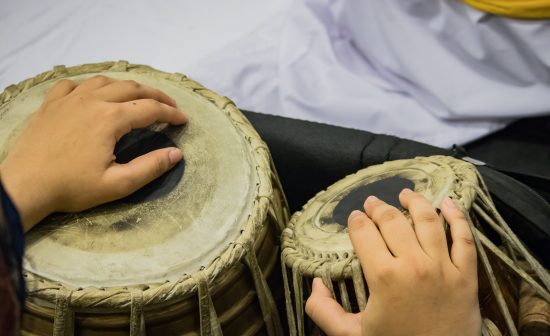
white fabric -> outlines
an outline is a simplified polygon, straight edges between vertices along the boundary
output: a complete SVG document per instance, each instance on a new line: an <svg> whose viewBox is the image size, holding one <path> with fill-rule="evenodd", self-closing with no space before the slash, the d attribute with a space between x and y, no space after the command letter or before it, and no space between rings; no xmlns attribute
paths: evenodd
<svg viewBox="0 0 550 336"><path fill-rule="evenodd" d="M550 112L549 76L550 50L550 24L546 21L518 21L483 14L467 7L457 0L294 0L272 0L268 1L240 0L157 0L0 0L0 89L60 64L71 65L122 59L135 63L147 64L162 70L183 72L236 101L240 107L257 111L386 133L442 146L466 142L498 129L514 118Z"/></svg>
<svg viewBox="0 0 550 336"><path fill-rule="evenodd" d="M550 112L550 23L546 21L519 21L481 13L455 0L417 0L399 1L377 0L305 0L299 2L252 34L194 67L194 74L199 81L232 98L242 108L390 134L441 146L465 143L502 127L515 118Z"/></svg>
<svg viewBox="0 0 550 336"><path fill-rule="evenodd" d="M0 89L48 70L57 64L72 65L120 60L127 60L133 63L150 65L160 70L189 74L193 64L219 49L249 33L266 20L286 7L290 0L200 0L0 0Z"/></svg>

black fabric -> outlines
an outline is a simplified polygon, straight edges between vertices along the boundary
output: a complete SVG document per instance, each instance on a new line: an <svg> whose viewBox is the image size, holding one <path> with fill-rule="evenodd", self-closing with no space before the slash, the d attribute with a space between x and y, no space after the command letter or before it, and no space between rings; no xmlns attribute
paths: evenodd
<svg viewBox="0 0 550 336"><path fill-rule="evenodd" d="M465 146L468 155L483 161L530 186L543 196L546 200L550 200L550 116L544 116L522 119L512 124L504 129Z"/></svg>
<svg viewBox="0 0 550 336"><path fill-rule="evenodd" d="M379 135L367 132L322 124L251 112L245 111L247 117L267 144L271 152L292 212L299 210L314 195L347 175L354 173L362 168L387 161L406 158L441 154L450 155L450 151L412 141L404 140L393 136Z"/></svg>
<svg viewBox="0 0 550 336"><path fill-rule="evenodd" d="M509 128L465 147L461 153L387 135L379 135L363 131L245 111L246 115L270 149L292 212L300 210L303 205L318 192L325 189L333 183L362 168L390 160L413 158L417 156L442 155L452 155L461 157L467 155L486 162L504 171L513 172L522 172L515 175L520 181L486 167L480 169L500 213L529 248L549 267L550 257L545 252L550 246L550 205L540 195L548 197L545 193L546 186L540 182L550 176L550 144L546 135L550 130L550 118L538 118L533 121L513 124ZM537 125L541 127L535 131L529 129Z"/></svg>

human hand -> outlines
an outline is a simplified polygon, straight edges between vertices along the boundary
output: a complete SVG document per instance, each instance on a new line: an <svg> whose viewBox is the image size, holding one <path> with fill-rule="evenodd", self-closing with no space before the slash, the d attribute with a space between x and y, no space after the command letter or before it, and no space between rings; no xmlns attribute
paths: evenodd
<svg viewBox="0 0 550 336"><path fill-rule="evenodd" d="M0 172L4 186L19 211L25 232L50 213L79 211L126 196L152 181L172 168L183 156L178 148L165 148L156 150L136 158L126 164L117 164L113 153L116 142L124 135L133 129L146 127L156 122L162 122L178 125L184 124L187 120L185 115L177 109L175 101L161 91L130 81L119 81L103 76L96 76L79 83L69 80L62 80L56 83L48 93L40 107L34 114L0 166Z"/></svg>
<svg viewBox="0 0 550 336"><path fill-rule="evenodd" d="M332 298L330 291L319 278L314 279L312 293L306 304L306 312L319 327L329 335L363 335L367 336L392 335L481 335L481 320L477 292L477 267L476 252L472 234L464 215L448 197L442 202L441 211L450 228L453 243L449 253L442 223L432 206L422 195L406 189L399 194L401 205L408 210L414 223L414 229L399 210L372 196L367 199L364 205L365 213L355 210L348 218L348 228L352 244L361 264L368 286L370 295L364 311L356 314L348 313Z"/></svg>

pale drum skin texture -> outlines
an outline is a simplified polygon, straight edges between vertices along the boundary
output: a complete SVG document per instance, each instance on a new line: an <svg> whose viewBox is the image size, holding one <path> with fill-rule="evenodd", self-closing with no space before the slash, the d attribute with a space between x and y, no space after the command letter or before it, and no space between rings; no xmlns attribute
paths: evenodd
<svg viewBox="0 0 550 336"><path fill-rule="evenodd" d="M76 212L129 195L169 170L182 159L182 152L176 148L165 148L153 151L124 164L116 164L113 152L116 142L125 134L136 128L146 127L158 122L182 125L187 121L186 115L178 109L174 100L159 90L142 85L134 81L119 81L103 76L96 76L79 83L69 80L61 80L52 87L40 108L36 111L0 166L0 172L4 186L20 213L25 233L49 214L55 212Z"/></svg>

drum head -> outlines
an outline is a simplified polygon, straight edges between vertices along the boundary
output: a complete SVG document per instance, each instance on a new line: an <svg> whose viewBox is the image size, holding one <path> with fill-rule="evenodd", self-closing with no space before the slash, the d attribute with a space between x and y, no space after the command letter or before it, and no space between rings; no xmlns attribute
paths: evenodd
<svg viewBox="0 0 550 336"><path fill-rule="evenodd" d="M44 220L26 235L25 271L75 288L91 286L102 287L162 283L179 279L183 274L190 274L211 263L239 234L253 206L258 180L249 144L231 119L220 107L194 91L192 82L181 76L173 76L142 66L139 71L108 71L101 74L118 79L131 79L143 84L160 89L176 100L178 105L189 117L188 125L181 127L168 127L161 125L137 136L137 143L127 142L136 148L148 145L150 139L159 138L172 142L183 151L185 160L156 185L161 189L142 190L141 194L78 214L58 214ZM23 91L0 107L0 147L3 156L30 116L40 105L46 93L59 78L81 81L98 73L73 71L66 76L46 81Z"/></svg>
<svg viewBox="0 0 550 336"><path fill-rule="evenodd" d="M421 193L431 202L434 207L438 207L445 196L449 196L460 201L467 210L475 198L475 191L472 187L478 182L475 171L470 164L449 157L435 156L406 160L396 160L364 169L336 183L309 201L302 211L293 217L290 225L294 230L292 235L283 237L283 246L292 246L304 256L313 256L334 261L346 259L354 253L347 231L347 218L354 209L364 211L363 205L365 200L369 195L373 195L399 208L398 194L404 188L409 188ZM293 237L292 242L284 243L288 237Z"/></svg>

